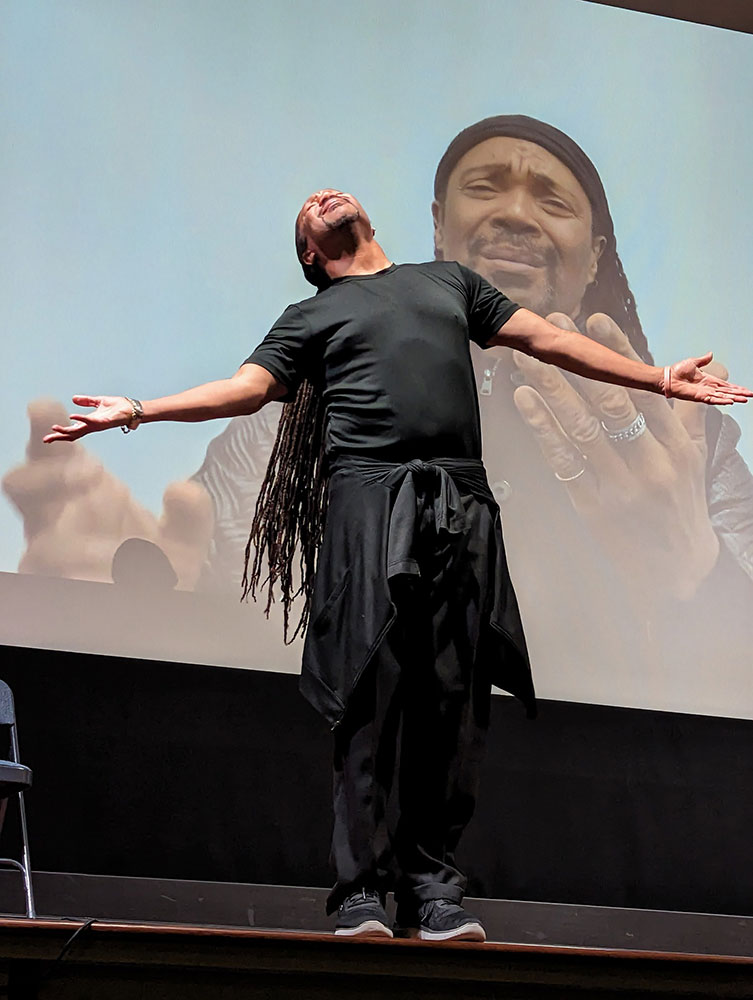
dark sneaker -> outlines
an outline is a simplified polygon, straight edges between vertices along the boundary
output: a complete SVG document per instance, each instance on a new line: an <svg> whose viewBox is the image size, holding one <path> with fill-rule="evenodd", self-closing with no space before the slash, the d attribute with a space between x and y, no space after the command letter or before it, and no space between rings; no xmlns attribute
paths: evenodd
<svg viewBox="0 0 753 1000"><path fill-rule="evenodd" d="M396 932L402 936L415 937L424 940L442 941L449 940L474 941L482 942L487 939L484 929L479 919L468 913L458 904L446 899L435 899L419 902L417 910L409 915L406 907L401 907L396 920Z"/></svg>
<svg viewBox="0 0 753 1000"><path fill-rule="evenodd" d="M357 936L394 937L388 925L388 920L381 897L378 892L362 889L346 898L339 908L336 923L335 934L343 936Z"/></svg>

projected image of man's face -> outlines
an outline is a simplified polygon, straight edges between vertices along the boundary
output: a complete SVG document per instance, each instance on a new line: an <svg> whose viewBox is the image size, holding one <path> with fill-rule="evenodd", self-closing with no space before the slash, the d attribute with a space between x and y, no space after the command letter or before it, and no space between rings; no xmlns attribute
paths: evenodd
<svg viewBox="0 0 753 1000"><path fill-rule="evenodd" d="M444 203L434 205L436 254L448 260L456 259L477 271L519 303L543 316L556 309L576 316L586 287L593 281L605 239L592 231L592 215L589 200L572 172L551 153L530 141L500 136L484 140L460 158L450 176Z"/></svg>

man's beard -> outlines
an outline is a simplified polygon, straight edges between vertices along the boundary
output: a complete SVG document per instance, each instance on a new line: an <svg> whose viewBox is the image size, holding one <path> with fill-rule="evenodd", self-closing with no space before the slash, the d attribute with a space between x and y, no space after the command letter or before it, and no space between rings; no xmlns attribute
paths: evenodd
<svg viewBox="0 0 753 1000"><path fill-rule="evenodd" d="M554 277L557 263L557 255L554 247L542 248L529 238L505 229L500 229L495 232L495 238L476 237L468 246L469 260L474 261L477 270L499 290L522 306L544 317L557 309ZM504 269L501 262L485 256L482 252L499 248L517 250L533 255L541 262L544 280L532 282L525 276Z"/></svg>
<svg viewBox="0 0 753 1000"><path fill-rule="evenodd" d="M325 213L324 217L324 221L327 227L331 231L335 231L346 226L350 226L360 219L360 213L355 207L351 207L350 211L337 216L331 220Z"/></svg>
<svg viewBox="0 0 753 1000"><path fill-rule="evenodd" d="M523 307L544 317L557 310L556 293L549 271L547 271L546 280L543 285L539 284L533 286L521 282L519 287L513 275L505 271L491 268L486 275L488 280L501 292Z"/></svg>

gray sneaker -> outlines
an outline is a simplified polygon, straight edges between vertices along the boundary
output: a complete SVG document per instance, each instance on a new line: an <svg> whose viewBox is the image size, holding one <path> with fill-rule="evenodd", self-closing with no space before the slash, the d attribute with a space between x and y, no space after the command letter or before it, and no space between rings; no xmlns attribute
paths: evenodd
<svg viewBox="0 0 753 1000"><path fill-rule="evenodd" d="M466 911L460 904L442 898L423 901L419 903L416 910L408 914L405 906L401 906L397 918L395 932L400 936L436 941L455 940L482 942L486 940L486 934L480 920Z"/></svg>
<svg viewBox="0 0 753 1000"><path fill-rule="evenodd" d="M392 938L393 934L388 925L388 921L382 898L378 892L363 889L349 895L339 907L336 923L335 934L343 936L367 936Z"/></svg>

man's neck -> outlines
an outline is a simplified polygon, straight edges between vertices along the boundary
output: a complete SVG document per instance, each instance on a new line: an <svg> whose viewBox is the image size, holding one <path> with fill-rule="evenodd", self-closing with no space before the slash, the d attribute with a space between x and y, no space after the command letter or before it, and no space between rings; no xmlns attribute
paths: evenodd
<svg viewBox="0 0 753 1000"><path fill-rule="evenodd" d="M360 244L351 252L344 253L338 258L326 262L326 274L332 279L349 276L374 274L390 266L391 262L384 253L380 245L375 240L371 240L367 243Z"/></svg>

